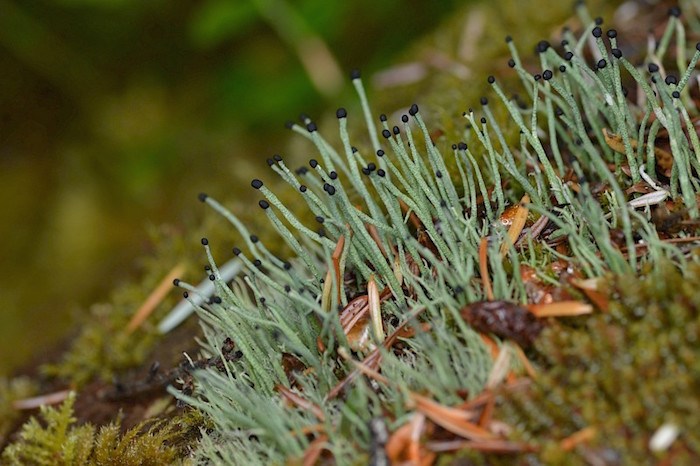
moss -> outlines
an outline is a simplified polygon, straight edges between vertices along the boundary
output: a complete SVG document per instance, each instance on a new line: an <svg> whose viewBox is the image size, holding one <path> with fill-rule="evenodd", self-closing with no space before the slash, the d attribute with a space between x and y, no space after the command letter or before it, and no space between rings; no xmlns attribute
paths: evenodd
<svg viewBox="0 0 700 466"><path fill-rule="evenodd" d="M585 464L591 457L616 458L619 464L645 464L650 457L679 464L694 464L700 451L700 442L696 434L700 428L700 420L696 414L700 409L700 347L698 343L700 332L700 264L692 264L683 272L669 262L648 266L641 274L610 277L612 291L609 312L581 319L574 325L559 324L546 330L536 345L547 367L528 391L514 395L503 394L501 410L507 422L517 427L517 437L539 445L541 449L538 458L548 464ZM681 435L668 451L656 454L650 451L648 444L653 433L666 422L680 426ZM588 426L595 429L595 438L575 449L574 456L562 449L561 440Z"/></svg>
<svg viewBox="0 0 700 466"><path fill-rule="evenodd" d="M141 465L190 464L182 459L183 453L173 444L177 437L182 435L183 426L177 421L149 423L143 423L122 433L118 423L113 422L98 429L90 424L77 425L73 410L76 393L72 392L66 400L57 408L42 406L39 418L33 417L24 425L18 434L19 439L4 450L2 456L3 463L8 465L51 466L112 465L135 466Z"/></svg>
<svg viewBox="0 0 700 466"><path fill-rule="evenodd" d="M21 377L11 378L0 377L0 445L5 445L8 435L15 428L15 424L21 416L21 413L12 406L15 401L35 395L37 391L37 383L28 377Z"/></svg>

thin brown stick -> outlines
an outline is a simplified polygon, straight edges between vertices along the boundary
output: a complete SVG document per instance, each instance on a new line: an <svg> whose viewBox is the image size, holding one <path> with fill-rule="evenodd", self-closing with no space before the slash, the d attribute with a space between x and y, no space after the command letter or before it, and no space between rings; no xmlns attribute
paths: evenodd
<svg viewBox="0 0 700 466"><path fill-rule="evenodd" d="M494 300L494 297L491 285L491 283L488 271L488 240L485 236L481 240L479 248L479 265L480 273L484 290L487 300L492 301Z"/></svg>
<svg viewBox="0 0 700 466"><path fill-rule="evenodd" d="M163 300L173 287L172 282L184 273L184 264L180 263L175 266L163 279L151 293L144 302L133 315L126 328L126 334L129 335L143 324L143 323Z"/></svg>

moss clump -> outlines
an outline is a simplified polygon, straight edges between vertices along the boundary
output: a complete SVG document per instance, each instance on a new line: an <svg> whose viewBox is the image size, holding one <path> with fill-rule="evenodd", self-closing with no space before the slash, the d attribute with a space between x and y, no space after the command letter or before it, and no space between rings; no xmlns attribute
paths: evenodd
<svg viewBox="0 0 700 466"><path fill-rule="evenodd" d="M41 407L40 419L33 417L24 425L19 433L19 439L4 450L2 456L3 464L14 465L44 465L48 466L89 465L119 465L123 466L181 464L187 464L182 458L183 454L173 443L182 432L182 426L176 421L147 424L143 423L121 434L119 425L115 422L98 429L90 424L77 425L73 410L76 393L72 393L58 408Z"/></svg>
<svg viewBox="0 0 700 466"><path fill-rule="evenodd" d="M10 379L3 377L0 380L0 446L6 443L8 434L11 432L20 416L20 412L13 407L13 403L17 400L32 396L36 393L37 389L36 383L29 378L25 377L19 377Z"/></svg>
<svg viewBox="0 0 700 466"><path fill-rule="evenodd" d="M609 311L565 325L552 326L543 333L537 347L547 367L526 392L503 395L501 413L511 425L517 426L516 436L541 446L539 458L549 464L588 464L591 458L616 459L616 464L645 464L651 458L670 461L674 464L696 464L700 448L700 419L697 415L700 409L700 347L698 343L700 332L700 265L692 264L682 272L669 262L662 262L654 268L647 267L640 276L630 275L611 277L612 289ZM666 452L650 452L649 442L653 433L667 422L680 427L680 436ZM578 431L593 427L595 436L574 449L575 454L565 451L560 441Z"/></svg>

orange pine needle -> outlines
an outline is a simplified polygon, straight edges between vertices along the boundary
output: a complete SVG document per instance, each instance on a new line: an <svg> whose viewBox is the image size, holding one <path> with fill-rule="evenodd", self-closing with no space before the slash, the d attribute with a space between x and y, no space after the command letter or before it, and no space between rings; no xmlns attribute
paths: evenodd
<svg viewBox="0 0 700 466"><path fill-rule="evenodd" d="M143 323L163 300L173 287L172 282L184 273L184 264L180 263L173 268L151 293L144 302L133 315L126 328L127 335L130 334L142 325Z"/></svg>
<svg viewBox="0 0 700 466"><path fill-rule="evenodd" d="M527 307L529 311L539 318L550 317L556 317L577 316L593 313L593 308L591 305L578 301L561 301L547 304L536 304L528 305Z"/></svg>
<svg viewBox="0 0 700 466"><path fill-rule="evenodd" d="M479 248L479 265L480 273L484 290L487 300L492 301L494 300L494 297L491 285L490 277L488 271L488 241L486 237L482 237Z"/></svg>
<svg viewBox="0 0 700 466"><path fill-rule="evenodd" d="M322 452L325 448L325 445L328 439L327 435L323 434L310 443L304 453L302 463L303 466L313 466L317 464L319 459Z"/></svg>
<svg viewBox="0 0 700 466"><path fill-rule="evenodd" d="M52 405L60 403L67 399L71 391L72 390L63 390L25 399L16 400L12 403L12 407L17 410L29 410L38 408L44 405Z"/></svg>
<svg viewBox="0 0 700 466"><path fill-rule="evenodd" d="M411 398L415 405L417 411L423 414L434 423L454 434L462 437L466 439L477 440L494 438L494 435L489 432L478 425L469 421L476 420L476 415L474 412L448 407L440 404L426 397L415 394L411 394Z"/></svg>
<svg viewBox="0 0 700 466"><path fill-rule="evenodd" d="M325 419L324 413L322 411L318 406L304 398L298 394L287 388L282 385L277 385L276 390L281 394L284 399L297 406L303 409L307 409L313 413L319 421L323 422Z"/></svg>
<svg viewBox="0 0 700 466"><path fill-rule="evenodd" d="M522 198L513 217L512 222L508 230L506 238L500 248L500 255L504 258L510 246L516 244L517 241L526 223L529 210L526 206L530 201L529 195L525 194Z"/></svg>
<svg viewBox="0 0 700 466"><path fill-rule="evenodd" d="M591 427L587 427L580 430L560 441L561 448L565 451L569 451L573 449L578 445L585 442L592 440L595 436L596 432L595 428Z"/></svg>

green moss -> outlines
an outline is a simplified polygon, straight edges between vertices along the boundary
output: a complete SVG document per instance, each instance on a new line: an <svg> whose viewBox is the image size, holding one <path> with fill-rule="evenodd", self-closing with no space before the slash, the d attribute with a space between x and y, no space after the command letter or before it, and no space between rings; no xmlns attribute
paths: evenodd
<svg viewBox="0 0 700 466"><path fill-rule="evenodd" d="M27 377L8 378L0 377L0 446L6 443L8 435L14 427L21 414L18 410L12 406L15 401L35 395L37 391L37 383Z"/></svg>
<svg viewBox="0 0 700 466"><path fill-rule="evenodd" d="M180 464L189 464L183 459L183 453L173 444L177 437L182 435L182 425L174 421L169 422L143 423L123 433L116 421L98 429L89 424L77 425L73 410L76 393L71 393L68 398L57 408L42 406L39 418L33 417L22 428L18 435L19 439L4 450L2 456L3 464L13 465L40 466L120 465L125 466Z"/></svg>
<svg viewBox="0 0 700 466"><path fill-rule="evenodd" d="M610 278L612 290L609 312L581 319L569 325L553 325L543 333L536 346L547 367L528 391L503 397L500 410L506 421L517 427L515 436L540 446L539 458L547 464L586 464L587 455L601 455L620 459L621 464L645 464L651 457L672 459L673 464L691 464L700 451L700 441L696 434L700 428L700 398L700 347L698 343L700 332L700 264L692 264L682 272L668 261L646 268L640 276L630 275ZM680 427L680 437L666 452L655 454L648 447L650 436L665 423L672 423ZM574 456L562 450L558 441L586 427L594 427L596 438L576 448Z"/></svg>

